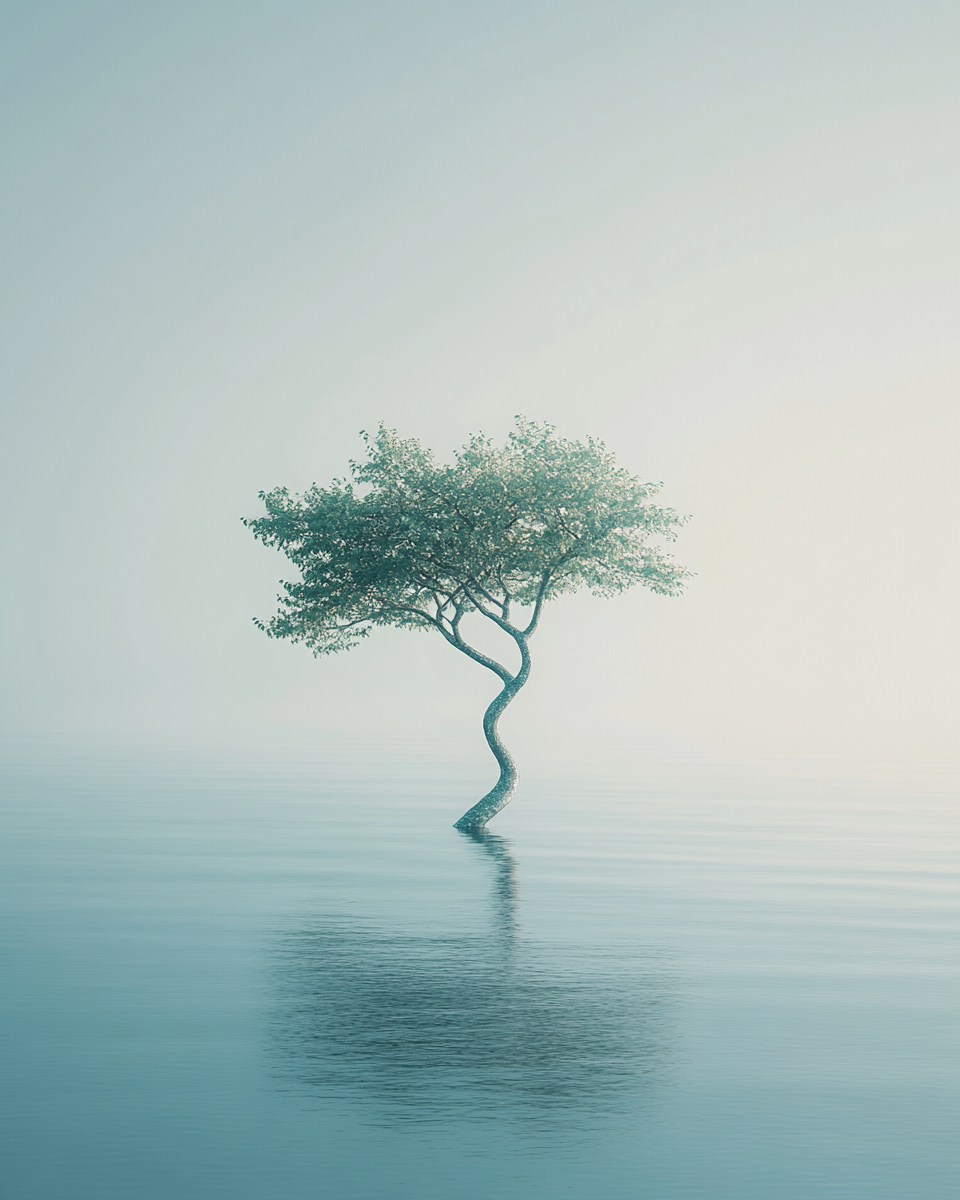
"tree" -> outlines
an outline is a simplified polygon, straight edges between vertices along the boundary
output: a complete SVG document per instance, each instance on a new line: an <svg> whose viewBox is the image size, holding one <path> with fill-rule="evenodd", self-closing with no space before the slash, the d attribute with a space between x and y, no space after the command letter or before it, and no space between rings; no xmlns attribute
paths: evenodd
<svg viewBox="0 0 960 1200"><path fill-rule="evenodd" d="M649 502L660 486L641 482L622 469L600 441L574 442L557 437L554 427L519 418L502 448L480 434L472 438L450 465L438 465L430 451L382 426L374 437L365 434L367 461L351 463L352 482L340 479L297 496L282 488L260 493L268 515L244 522L262 543L282 550L301 573L301 581L283 583L279 612L269 622L255 621L270 636L304 643L317 655L349 649L378 625L436 631L455 649L495 674L503 686L485 712L482 729L501 770L497 784L455 824L461 830L479 830L513 798L518 771L498 732L499 718L530 676L530 643L546 602L585 586L598 595L613 595L639 583L663 595L678 595L689 575L657 543L674 539L684 517ZM467 642L462 623L469 614L480 614L510 638L519 650L520 666L515 672Z"/></svg>

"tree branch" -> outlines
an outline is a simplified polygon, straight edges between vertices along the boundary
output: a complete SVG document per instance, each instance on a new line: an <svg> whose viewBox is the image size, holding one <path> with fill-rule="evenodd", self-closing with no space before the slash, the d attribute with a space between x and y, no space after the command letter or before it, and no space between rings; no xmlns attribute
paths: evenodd
<svg viewBox="0 0 960 1200"><path fill-rule="evenodd" d="M504 627L504 618L492 612L482 605L480 601L464 585L464 593L476 610L483 615L503 628Z"/></svg>
<svg viewBox="0 0 960 1200"><path fill-rule="evenodd" d="M508 670L495 660L472 647L463 639L459 632L459 624L462 613L459 609L457 615L452 623L452 632L448 632L441 624L437 626L444 637L452 646L473 660L486 667L499 677L506 684L513 684L515 677Z"/></svg>
<svg viewBox="0 0 960 1200"><path fill-rule="evenodd" d="M471 578L471 583L475 586L476 590L486 598L491 603L502 610L504 610L505 602L499 600L488 592L477 580Z"/></svg>
<svg viewBox="0 0 960 1200"><path fill-rule="evenodd" d="M542 578L535 603L533 613L530 621L523 631L525 637L531 636L535 631L539 621L546 595L546 591L550 581L551 576L551 572L545 572Z"/></svg>

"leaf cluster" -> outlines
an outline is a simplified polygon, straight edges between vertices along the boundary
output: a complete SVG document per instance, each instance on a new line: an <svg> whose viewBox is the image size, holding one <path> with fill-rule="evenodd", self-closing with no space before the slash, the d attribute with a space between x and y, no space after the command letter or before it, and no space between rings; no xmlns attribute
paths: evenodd
<svg viewBox="0 0 960 1200"><path fill-rule="evenodd" d="M283 584L279 613L261 626L269 635L306 643L317 654L349 648L377 625L437 629L456 644L463 615L479 611L513 635L533 633L544 602L584 586L603 596L640 584L665 595L678 595L689 575L658 544L673 539L684 517L649 502L659 489L628 474L600 442L560 439L552 426L519 418L502 447L481 435L473 437L449 465L437 464L429 450L381 425L375 436L365 435L367 460L351 463L351 477L292 496L285 487L260 493L267 515L244 522L259 540L282 551L300 571L301 580ZM532 608L530 620L522 631L510 623L511 604Z"/></svg>

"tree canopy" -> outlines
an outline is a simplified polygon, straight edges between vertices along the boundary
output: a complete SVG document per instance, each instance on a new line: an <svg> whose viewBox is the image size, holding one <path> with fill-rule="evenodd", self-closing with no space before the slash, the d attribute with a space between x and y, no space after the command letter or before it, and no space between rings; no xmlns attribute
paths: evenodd
<svg viewBox="0 0 960 1200"><path fill-rule="evenodd" d="M495 673L504 685L484 713L483 731L501 770L497 784L455 824L463 831L476 832L509 801L517 785L518 769L498 734L498 719L531 674L529 643L546 601L584 586L603 596L640 584L665 595L679 594L689 574L663 550L661 542L673 539L684 518L650 502L660 486L641 482L618 465L602 443L558 438L554 427L518 418L503 447L478 434L445 466L413 439L403 439L383 425L367 442L367 461L351 463L352 480L336 480L326 488L314 485L300 497L283 488L260 493L268 514L246 522L258 539L283 551L300 572L301 580L283 583L279 612L268 622L256 622L270 636L306 643L317 655L348 649L378 625L437 630L453 647ZM520 653L521 665L515 672L467 642L460 623L471 612L484 615L512 639ZM524 611L521 624L511 617L514 604Z"/></svg>
<svg viewBox="0 0 960 1200"><path fill-rule="evenodd" d="M473 436L451 464L437 464L431 451L381 425L375 436L365 435L367 460L351 463L351 476L294 496L284 487L260 493L268 514L245 522L263 543L281 549L301 573L301 580L284 583L278 615L258 625L270 636L304 643L317 655L348 649L379 625L436 630L461 650L460 620L475 611L507 627L512 603L533 610L522 632L533 633L545 602L584 586L603 596L640 584L666 596L679 594L688 575L659 544L673 539L684 519L671 509L650 503L660 485L642 482L620 467L601 442L563 440L551 425L520 419L502 447L481 435Z"/></svg>

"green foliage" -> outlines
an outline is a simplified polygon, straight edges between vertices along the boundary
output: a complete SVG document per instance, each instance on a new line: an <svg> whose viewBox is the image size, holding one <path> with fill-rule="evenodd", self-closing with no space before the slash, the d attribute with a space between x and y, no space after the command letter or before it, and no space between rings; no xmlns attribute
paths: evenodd
<svg viewBox="0 0 960 1200"><path fill-rule="evenodd" d="M482 436L474 436L450 465L437 465L431 452L381 426L375 437L365 436L367 461L351 464L352 482L339 480L296 497L283 488L260 494L268 515L245 522L261 542L282 550L301 572L301 582L284 583L279 613L261 627L270 635L304 642L317 654L347 649L377 625L436 629L463 650L458 623L467 612L481 612L514 636L532 634L544 602L583 586L605 596L639 584L666 595L679 594L688 575L656 542L673 539L682 520L674 511L650 504L658 485L644 484L620 467L599 441L574 442L557 437L552 426L519 419L502 448ZM510 623L511 603L533 609L523 630Z"/></svg>

